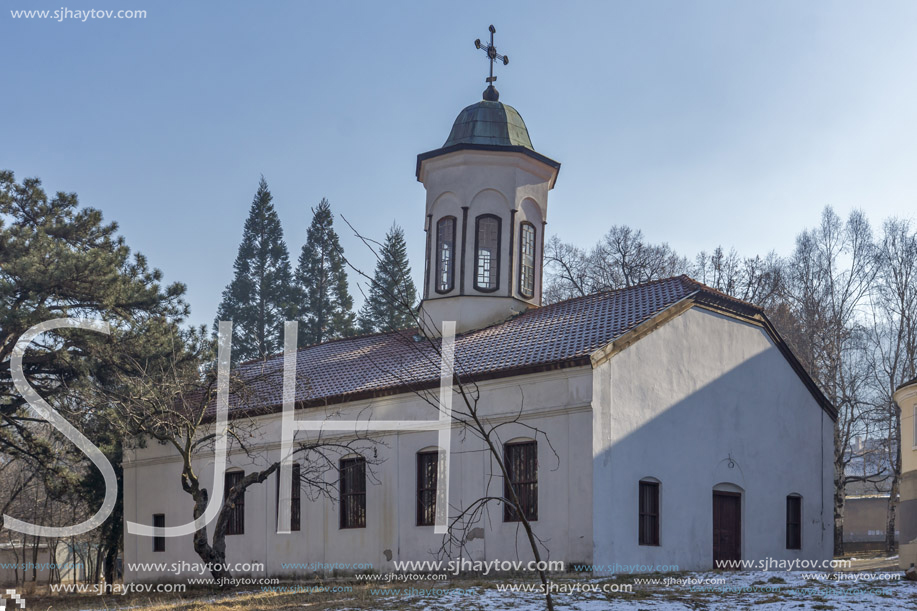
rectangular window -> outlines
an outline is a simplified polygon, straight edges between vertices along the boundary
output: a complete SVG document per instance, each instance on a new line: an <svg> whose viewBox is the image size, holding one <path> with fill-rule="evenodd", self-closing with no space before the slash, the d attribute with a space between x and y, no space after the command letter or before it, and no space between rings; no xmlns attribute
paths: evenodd
<svg viewBox="0 0 917 611"><path fill-rule="evenodd" d="M165 542L166 538L163 536L154 534L153 541L153 552L165 552ZM153 514L153 529L165 529L165 514Z"/></svg>
<svg viewBox="0 0 917 611"><path fill-rule="evenodd" d="M366 482L365 459L361 457L342 459L340 463L340 528L364 528L366 524Z"/></svg>
<svg viewBox="0 0 917 611"><path fill-rule="evenodd" d="M427 526L435 524L437 476L439 456L439 451L417 452L417 509L416 522L418 526Z"/></svg>
<svg viewBox="0 0 917 611"><path fill-rule="evenodd" d="M291 508L291 531L300 531L301 502L301 483L300 478L301 476L300 465L295 462L292 467Z"/></svg>
<svg viewBox="0 0 917 611"><path fill-rule="evenodd" d="M532 297L534 294L535 254L535 229L533 225L526 222L521 225L520 248L519 292L526 297Z"/></svg>
<svg viewBox="0 0 917 611"><path fill-rule="evenodd" d="M504 463L509 475L509 481L504 481L504 498L511 498L510 486L515 490L524 516L532 522L538 519L537 450L537 443L533 441L504 444ZM521 521L516 511L509 503L504 503L504 522L511 522Z"/></svg>
<svg viewBox="0 0 917 611"><path fill-rule="evenodd" d="M299 463L292 463L292 469L291 486L290 509L291 520L290 527L291 532L300 530L301 496L301 488L300 467ZM279 522L280 482L281 470L277 469L277 496L276 501L278 509L277 511L278 527L281 526Z"/></svg>
<svg viewBox="0 0 917 611"><path fill-rule="evenodd" d="M230 510L225 535L240 535L244 534L244 516L245 492L237 500L235 504ZM225 473L224 503L228 496L231 488L240 483L244 476L244 472L239 471Z"/></svg>
<svg viewBox="0 0 917 611"><path fill-rule="evenodd" d="M639 486L639 545L659 546L659 483L640 481Z"/></svg>
<svg viewBox="0 0 917 611"><path fill-rule="evenodd" d="M786 497L786 549L801 549L801 497L793 495Z"/></svg>

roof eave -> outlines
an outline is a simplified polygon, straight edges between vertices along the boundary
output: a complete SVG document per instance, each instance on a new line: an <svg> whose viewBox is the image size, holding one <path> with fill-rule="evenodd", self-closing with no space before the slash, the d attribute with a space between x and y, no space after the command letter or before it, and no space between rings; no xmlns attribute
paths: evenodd
<svg viewBox="0 0 917 611"><path fill-rule="evenodd" d="M334 395L311 400L299 401L295 402L295 409L301 409L331 406L358 401L375 399L403 394L418 393L438 387L440 383L437 378L413 384L400 384L382 388ZM536 364L488 372L464 378L460 381L466 384L579 367L586 367L591 365L589 356L581 356ZM229 419L267 415L282 412L282 404L271 404L255 407L229 410ZM204 421L212 421L216 415L211 413L204 417Z"/></svg>
<svg viewBox="0 0 917 611"><path fill-rule="evenodd" d="M550 182L550 188L554 188L562 164L525 146L509 146L467 143L460 143L450 146L441 148L418 154L415 174L418 181L422 183L421 174L423 162L437 157L464 150L498 152L521 153L553 169L553 175Z"/></svg>

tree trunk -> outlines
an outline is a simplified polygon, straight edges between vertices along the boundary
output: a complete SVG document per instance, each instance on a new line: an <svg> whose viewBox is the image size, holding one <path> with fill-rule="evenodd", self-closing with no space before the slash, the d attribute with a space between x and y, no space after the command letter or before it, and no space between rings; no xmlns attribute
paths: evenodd
<svg viewBox="0 0 917 611"><path fill-rule="evenodd" d="M836 466L835 478L834 497L834 557L844 556L844 525L845 489L843 472L838 473L838 470Z"/></svg>
<svg viewBox="0 0 917 611"><path fill-rule="evenodd" d="M37 570L39 551L39 547L41 539L38 537L34 537L33 547L32 552L32 581L37 583Z"/></svg>
<svg viewBox="0 0 917 611"><path fill-rule="evenodd" d="M900 412L896 411L897 429L899 433L895 449L891 481L889 501L888 500L885 546L886 553L890 555L894 554L897 550L897 544L895 535L896 527L896 517L898 500L900 489L901 459Z"/></svg>
<svg viewBox="0 0 917 611"><path fill-rule="evenodd" d="M899 485L898 476L893 476L887 510L887 516L885 546L885 550L889 555L894 554L897 550L897 544L895 536L896 526L896 520L897 498L899 491Z"/></svg>
<svg viewBox="0 0 917 611"><path fill-rule="evenodd" d="M93 583L99 583L101 578L102 573L103 553L104 551L102 543L99 543L95 555L95 564L93 574Z"/></svg>
<svg viewBox="0 0 917 611"><path fill-rule="evenodd" d="M194 532L193 541L193 546L196 553L211 569L211 574L215 580L221 581L225 579L231 578L231 573L225 569L225 544L221 538L217 540L217 531L214 535L216 545L212 546L208 542L206 526ZM191 477L183 477L183 485L193 478L191 486L185 488L191 493L195 503L193 516L196 521L205 511L209 497L208 491L199 487L196 477L192 473ZM222 533L225 534L225 522ZM225 512L221 511L220 518ZM218 541L221 545L217 546ZM218 518L218 526L220 521Z"/></svg>
<svg viewBox="0 0 917 611"><path fill-rule="evenodd" d="M118 554L118 546L109 546L105 557L104 566L104 578L106 583L113 584L115 581L115 566Z"/></svg>
<svg viewBox="0 0 917 611"><path fill-rule="evenodd" d="M210 566L213 578L219 582L221 586L227 586L226 580L231 579L231 572L226 568L225 553L225 533L229 516L229 511L250 485L257 483L261 483L279 468L279 463L274 463L267 469L245 475L240 482L227 491L214 527L212 545L208 540L205 526L194 533L193 542L194 549L201 559ZM203 514L207 506L209 495L207 490L199 486L199 482L190 467L190 457L186 457L185 469L182 475L182 486L195 500L194 515L195 520Z"/></svg>

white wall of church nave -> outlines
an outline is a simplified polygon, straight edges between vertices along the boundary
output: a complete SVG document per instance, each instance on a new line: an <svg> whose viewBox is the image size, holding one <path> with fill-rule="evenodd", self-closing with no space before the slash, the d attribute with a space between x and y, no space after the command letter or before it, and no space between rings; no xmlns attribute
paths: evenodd
<svg viewBox="0 0 917 611"><path fill-rule="evenodd" d="M369 562L379 569L392 568L389 559L431 559L430 551L438 548L443 538L430 527L416 527L416 452L437 444L437 432L406 432L379 437L379 464L372 467L374 481L367 490L367 528L339 529L338 506L325 498L310 502L303 494L302 531L288 535L276 535L276 477L250 488L246 496L246 534L227 537L227 556L230 562L264 562L269 573L294 572L281 566L287 562ZM591 369L581 368L482 383L482 409L500 423L513 419L524 404L523 424L511 423L500 427L501 440L535 436L529 426L544 432L558 456L539 434L539 518L535 529L548 543L545 555L555 559L586 561L591 553L591 449L584 441L591 438L590 387ZM154 443L136 452L138 461L125 467L125 511L128 519L149 523L153 513L165 513L167 527L191 520L191 498L179 487L180 464L167 448ZM461 507L485 493L491 471L490 458L473 434L463 435L457 427L453 430L451 504ZM525 554L525 542L514 524L503 524L501 507L490 507L469 548L480 558L514 559L517 547ZM340 418L405 419L436 418L433 409L411 394L338 407ZM143 562L193 561L197 558L190 537L167 540L166 552L153 553L151 541L126 536L126 558ZM241 453L230 455L230 467L249 471L279 457L279 416L274 415L255 418L265 439L254 462ZM195 460L195 469L205 486L212 491L213 459ZM297 416L321 419L336 411L308 409ZM490 493L502 494L502 479L489 480ZM136 575L142 580L156 575Z"/></svg>

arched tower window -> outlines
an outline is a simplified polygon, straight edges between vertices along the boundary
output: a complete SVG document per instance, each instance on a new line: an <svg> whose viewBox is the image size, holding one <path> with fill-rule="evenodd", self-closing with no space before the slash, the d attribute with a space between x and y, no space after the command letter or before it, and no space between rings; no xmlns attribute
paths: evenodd
<svg viewBox="0 0 917 611"><path fill-rule="evenodd" d="M498 290L500 261L499 260L501 219L493 214L486 214L477 217L475 232L475 289L484 292L492 292Z"/></svg>
<svg viewBox="0 0 917 611"><path fill-rule="evenodd" d="M535 271L535 226L528 222L522 222L520 229L520 254L519 277L519 292L525 297L530 298L534 296Z"/></svg>
<svg viewBox="0 0 917 611"><path fill-rule="evenodd" d="M437 224L437 232L435 289L437 293L447 293L453 290L454 286L455 253L456 220L455 216L447 216L439 220Z"/></svg>

